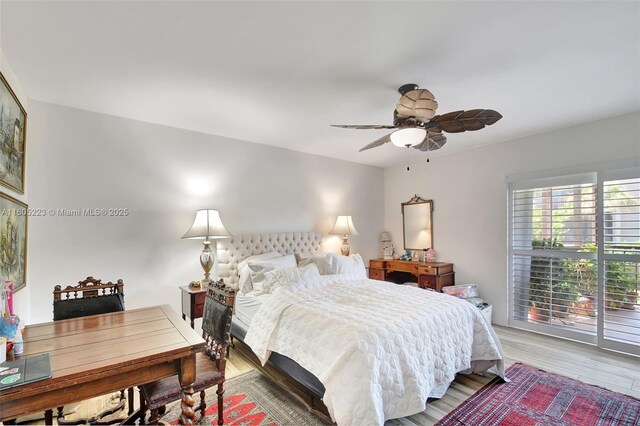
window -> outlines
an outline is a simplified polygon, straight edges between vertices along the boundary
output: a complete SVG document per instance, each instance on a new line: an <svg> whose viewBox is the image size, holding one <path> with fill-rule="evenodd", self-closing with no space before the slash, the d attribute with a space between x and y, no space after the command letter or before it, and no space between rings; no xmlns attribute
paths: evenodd
<svg viewBox="0 0 640 426"><path fill-rule="evenodd" d="M605 175L593 173L561 179L537 181L512 185L510 192L510 277L511 304L510 324L605 346L605 340L624 345L623 350L628 351L627 345L636 345L640 349L640 307L638 303L640 254L640 179L604 180Z"/></svg>

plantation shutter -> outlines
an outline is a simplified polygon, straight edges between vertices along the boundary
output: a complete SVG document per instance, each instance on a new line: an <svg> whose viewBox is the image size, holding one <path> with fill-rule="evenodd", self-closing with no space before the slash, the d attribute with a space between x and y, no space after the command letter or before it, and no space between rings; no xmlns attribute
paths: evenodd
<svg viewBox="0 0 640 426"><path fill-rule="evenodd" d="M604 239L603 256L603 270L605 311L604 322L604 339L613 340L637 344L640 340L640 306L638 302L638 294L640 287L640 179L611 180L603 182L604 203L603 210Z"/></svg>
<svg viewBox="0 0 640 426"><path fill-rule="evenodd" d="M588 334L595 334L597 330L595 318L597 305L596 218L597 188L596 182L586 182L567 185L547 186L512 191L511 222L511 244L512 318L559 328L570 328Z"/></svg>

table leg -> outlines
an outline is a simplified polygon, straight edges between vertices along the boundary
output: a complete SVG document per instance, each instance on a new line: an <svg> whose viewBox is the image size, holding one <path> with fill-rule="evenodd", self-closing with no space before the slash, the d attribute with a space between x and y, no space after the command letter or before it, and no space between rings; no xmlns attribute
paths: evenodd
<svg viewBox="0 0 640 426"><path fill-rule="evenodd" d="M180 420L181 424L189 425L193 425L196 419L196 415L193 409L194 403L193 395L194 391L193 386L196 378L195 357L195 353L189 356L181 359L181 363L179 376L179 380L182 390L181 411L182 411Z"/></svg>

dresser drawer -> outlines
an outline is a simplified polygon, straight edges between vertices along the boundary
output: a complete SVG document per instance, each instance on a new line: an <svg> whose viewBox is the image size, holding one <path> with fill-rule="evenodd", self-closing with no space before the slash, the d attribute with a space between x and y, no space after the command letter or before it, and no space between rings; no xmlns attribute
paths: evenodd
<svg viewBox="0 0 640 426"><path fill-rule="evenodd" d="M371 269L384 269L385 265L385 262L382 260L370 260L370 264L369 265Z"/></svg>
<svg viewBox="0 0 640 426"><path fill-rule="evenodd" d="M369 277L370 279L379 280L384 280L384 271L381 269L376 269L370 268L369 271Z"/></svg>
<svg viewBox="0 0 640 426"><path fill-rule="evenodd" d="M428 266L418 266L418 272L421 274L433 275L437 275L438 271L437 268L432 267Z"/></svg>
<svg viewBox="0 0 640 426"><path fill-rule="evenodd" d="M398 262L393 264L393 270L395 271L408 272L413 274L417 274L419 272L420 266L417 264L412 264L408 262L404 263L400 263Z"/></svg>
<svg viewBox="0 0 640 426"><path fill-rule="evenodd" d="M420 288L425 288L436 289L437 287L437 277L432 275L420 275L418 284Z"/></svg>

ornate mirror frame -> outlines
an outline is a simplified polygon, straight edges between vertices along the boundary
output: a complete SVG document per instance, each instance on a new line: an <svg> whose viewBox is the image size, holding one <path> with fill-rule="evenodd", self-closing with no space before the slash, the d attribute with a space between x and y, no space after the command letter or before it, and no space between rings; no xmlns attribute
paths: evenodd
<svg viewBox="0 0 640 426"><path fill-rule="evenodd" d="M427 250L434 247L433 242L433 200L427 200L420 197L417 194L408 201L401 204L401 210L403 217L403 242L405 250ZM408 247L412 245L424 245L423 247ZM424 231L425 235L419 235Z"/></svg>

